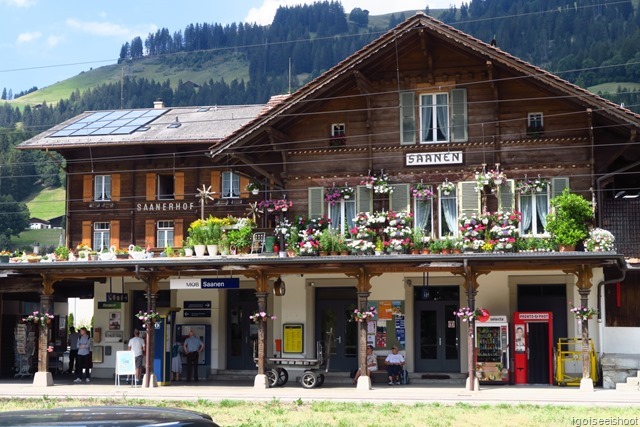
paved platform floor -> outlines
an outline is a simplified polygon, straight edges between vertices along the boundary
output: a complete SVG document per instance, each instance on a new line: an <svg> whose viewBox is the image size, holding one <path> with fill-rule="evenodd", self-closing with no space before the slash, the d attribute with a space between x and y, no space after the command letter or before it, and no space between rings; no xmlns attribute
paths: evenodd
<svg viewBox="0 0 640 427"><path fill-rule="evenodd" d="M178 382L167 386L160 386L153 388L133 387L127 384L115 385L113 380L94 379L89 383L73 383L71 378L54 379L54 386L34 386L31 378L0 380L0 398L8 397L89 398L142 398L164 400L194 400L199 399L222 400L226 399L250 401L267 401L275 399L283 401L357 401L372 403L425 403L436 402L446 404L461 402L472 404L522 403L564 405L636 406L640 407L640 392L626 392L596 388L591 392L582 391L576 387L564 387L541 385L509 386L480 386L479 390L471 392L457 385L431 385L427 384L389 385L374 384L373 389L361 391L351 384L334 384L327 382L323 386L311 389L305 389L298 383L290 380L285 386L266 389L255 389L252 381L243 380L233 381L201 381L197 383Z"/></svg>

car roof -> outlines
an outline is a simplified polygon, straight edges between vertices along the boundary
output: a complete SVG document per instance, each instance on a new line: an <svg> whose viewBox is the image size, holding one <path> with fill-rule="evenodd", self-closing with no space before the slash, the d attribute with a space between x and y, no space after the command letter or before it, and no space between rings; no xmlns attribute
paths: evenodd
<svg viewBox="0 0 640 427"><path fill-rule="evenodd" d="M141 406L134 407L126 406L87 406L85 407L74 407L16 411L0 412L0 426L31 427L69 426L134 427L168 425L178 427L182 426L197 427L219 427L209 415L193 411L173 408Z"/></svg>

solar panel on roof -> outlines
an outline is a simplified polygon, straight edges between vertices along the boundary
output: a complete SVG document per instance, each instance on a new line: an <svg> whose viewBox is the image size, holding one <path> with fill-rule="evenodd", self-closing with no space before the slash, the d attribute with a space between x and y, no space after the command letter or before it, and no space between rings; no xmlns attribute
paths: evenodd
<svg viewBox="0 0 640 427"><path fill-rule="evenodd" d="M124 135L133 133L139 128L147 124L168 111L167 109L151 109L147 110L119 110L95 112L72 123L53 133L51 137L79 136L96 135Z"/></svg>

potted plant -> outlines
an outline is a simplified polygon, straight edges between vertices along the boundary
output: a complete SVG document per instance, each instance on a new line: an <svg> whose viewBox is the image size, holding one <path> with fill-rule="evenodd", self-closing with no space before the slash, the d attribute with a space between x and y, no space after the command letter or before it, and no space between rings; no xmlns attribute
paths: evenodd
<svg viewBox="0 0 640 427"><path fill-rule="evenodd" d="M198 219L190 224L188 231L188 235L194 245L194 249L196 256L200 257L204 256L206 249L207 227L206 221L202 219Z"/></svg>
<svg viewBox="0 0 640 427"><path fill-rule="evenodd" d="M441 252L444 254L450 254L456 246L455 241L455 237L451 235L446 235L442 240L442 245Z"/></svg>
<svg viewBox="0 0 640 427"><path fill-rule="evenodd" d="M589 233L589 237L585 241L585 249L590 252L606 252L615 250L614 244L615 238L612 233L606 230L599 228L593 228Z"/></svg>
<svg viewBox="0 0 640 427"><path fill-rule="evenodd" d="M66 261L69 259L70 251L66 246L58 246L54 251L57 260L62 261ZM8 262L8 258L7 256L7 261L5 262ZM1 259L0 262L2 262Z"/></svg>
<svg viewBox="0 0 640 427"><path fill-rule="evenodd" d="M338 234L337 236L336 243L336 249L334 250L338 251L340 255L344 256L349 254L348 247L346 240L345 240L344 236Z"/></svg>
<svg viewBox="0 0 640 427"><path fill-rule="evenodd" d="M190 237L186 237L188 238L182 242L182 247L183 255L187 257L192 257L193 255L193 245Z"/></svg>
<svg viewBox="0 0 640 427"><path fill-rule="evenodd" d="M299 248L299 243L300 239L299 235L298 228L294 226L289 228L287 236L286 245L287 257L293 257L297 255Z"/></svg>
<svg viewBox="0 0 640 427"><path fill-rule="evenodd" d="M551 199L552 212L547 215L547 223L545 228L551 235L556 244L560 247L560 251L575 250L576 244L588 236L588 228L592 221L593 217L593 213L591 203L579 195L570 192L566 187L562 194Z"/></svg>
<svg viewBox="0 0 640 427"><path fill-rule="evenodd" d="M127 259L129 258L129 254L127 250L125 249L119 248L121 249L116 249L115 253L116 259Z"/></svg>
<svg viewBox="0 0 640 427"><path fill-rule="evenodd" d="M208 222L205 228L205 244L207 247L207 251L210 256L216 256L218 252L219 248L219 241L221 237L222 233L222 227L218 224L213 221L213 217L206 221Z"/></svg>
<svg viewBox="0 0 640 427"><path fill-rule="evenodd" d="M319 238L319 247L320 256L325 256L329 254L333 249L333 237L331 231L331 229L327 228L322 231Z"/></svg>
<svg viewBox="0 0 640 427"><path fill-rule="evenodd" d="M219 244L219 248L222 256L227 256L228 254L229 256L230 246L229 238L226 232L223 232L220 238Z"/></svg>
<svg viewBox="0 0 640 427"><path fill-rule="evenodd" d="M254 195L258 195L260 191L261 187L259 183L255 181L251 181L247 184L246 189L246 190L250 192Z"/></svg>
<svg viewBox="0 0 640 427"><path fill-rule="evenodd" d="M429 248L431 253L434 254L440 254L442 250L443 246L443 242L439 239L435 238L430 242Z"/></svg>
<svg viewBox="0 0 640 427"><path fill-rule="evenodd" d="M230 230L228 233L229 244L232 252L234 247L237 252L245 251L246 252L248 248L250 248L251 243L253 234L253 227L249 224L245 224L239 228Z"/></svg>
<svg viewBox="0 0 640 427"><path fill-rule="evenodd" d="M425 245L424 240L424 232L423 230L419 228L415 228L412 233L411 239L412 241L413 246L413 250L417 251L417 254L421 252Z"/></svg>
<svg viewBox="0 0 640 427"><path fill-rule="evenodd" d="M377 238L375 243L375 247L374 252L376 256L379 256L383 254L384 252L384 245L382 239L378 238Z"/></svg>

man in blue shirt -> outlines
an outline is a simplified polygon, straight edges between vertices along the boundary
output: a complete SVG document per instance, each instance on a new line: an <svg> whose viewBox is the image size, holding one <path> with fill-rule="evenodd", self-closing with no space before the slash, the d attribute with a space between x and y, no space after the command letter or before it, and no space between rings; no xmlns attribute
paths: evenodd
<svg viewBox="0 0 640 427"><path fill-rule="evenodd" d="M193 330L189 330L188 337L184 343L184 351L186 355L187 363L187 382L191 382L192 374L193 372L194 381L198 383L198 360L199 354L204 348L204 343L195 335Z"/></svg>

